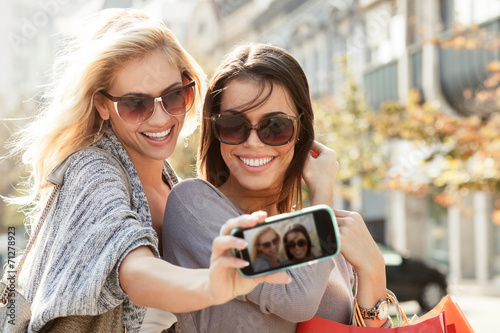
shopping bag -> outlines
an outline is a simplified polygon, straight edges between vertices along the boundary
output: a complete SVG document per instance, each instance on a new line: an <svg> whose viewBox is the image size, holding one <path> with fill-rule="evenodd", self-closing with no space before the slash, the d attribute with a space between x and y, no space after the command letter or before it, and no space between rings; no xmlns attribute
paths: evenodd
<svg viewBox="0 0 500 333"><path fill-rule="evenodd" d="M315 317L308 321L299 323L297 329L296 333L329 333L333 332L338 333L386 333L390 332L399 333L448 333L446 323L447 325L446 318L444 313L439 313L437 315L424 320L419 321L406 326L391 328L361 327L341 324L331 320Z"/></svg>
<svg viewBox="0 0 500 333"><path fill-rule="evenodd" d="M460 308L457 303L453 301L449 295L447 295L431 310L417 319L411 321L410 324L417 323L421 321L425 321L429 318L437 315L442 312L445 312L446 317L446 321L448 333L474 333L474 331Z"/></svg>

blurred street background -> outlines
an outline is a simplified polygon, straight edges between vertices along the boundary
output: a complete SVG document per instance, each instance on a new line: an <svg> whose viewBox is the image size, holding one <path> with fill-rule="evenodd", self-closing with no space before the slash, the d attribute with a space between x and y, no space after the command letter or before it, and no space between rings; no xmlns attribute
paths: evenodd
<svg viewBox="0 0 500 333"><path fill-rule="evenodd" d="M76 29L80 18L104 8L118 7L143 9L153 16L160 17L173 32L187 51L201 64L209 78L226 53L237 44L245 41L269 43L286 48L299 60L308 77L315 109L317 140L336 150L340 166L336 191L336 207L360 212L377 242L384 244L400 257L386 265L398 274L409 273L404 258L416 260L445 277L448 289L443 291L430 276L411 283L423 294L437 297L446 291L461 306L476 332L495 332L496 314L500 309L500 0L121 0L0 0L0 156L6 155L8 138L33 116L51 70L51 64L62 36ZM7 256L9 226L16 230L16 247L23 250L27 235L23 228L24 216L17 207L0 201L0 258L3 264ZM20 166L20 158L0 159L0 195L17 196L26 172ZM182 178L196 177L195 160L197 137L197 131L190 138L180 141L171 162ZM403 303L408 313L421 313L423 300L414 299Z"/></svg>

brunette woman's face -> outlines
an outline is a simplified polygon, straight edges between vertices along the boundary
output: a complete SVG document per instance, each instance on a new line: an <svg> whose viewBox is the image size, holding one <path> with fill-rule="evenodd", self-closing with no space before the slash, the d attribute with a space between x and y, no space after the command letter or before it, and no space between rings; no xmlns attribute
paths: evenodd
<svg viewBox="0 0 500 333"><path fill-rule="evenodd" d="M274 258L278 256L280 244L281 243L280 238L278 235L273 232L274 231L269 230L263 234L259 237L258 248L258 250L267 256L267 257Z"/></svg>
<svg viewBox="0 0 500 333"><path fill-rule="evenodd" d="M283 182L285 173L291 162L294 155L294 147L296 139L297 126L295 125L294 138L287 144L279 146L270 146L261 141L256 130L250 130L250 135L246 141L237 145L232 145L221 143L221 154L229 170L229 177L225 185L232 186L234 190L238 190L243 193L247 191L263 191L280 188ZM221 102L221 114L235 114L246 119L251 124L255 126L266 116L284 115L297 116L297 111L287 91L279 85L274 84L272 92L267 100L253 109L241 113L237 113L256 100L260 101L268 95L271 87L267 83L262 92L259 83L249 80L231 79L225 87Z"/></svg>
<svg viewBox="0 0 500 333"><path fill-rule="evenodd" d="M308 250L308 244L307 239L302 232L288 232L285 242L285 245L290 253L292 254L294 260L299 261L303 260L306 258Z"/></svg>
<svg viewBox="0 0 500 333"><path fill-rule="evenodd" d="M184 122L185 115L179 116L169 116L163 109L159 102L155 103L155 111L151 119L141 124L131 124L124 121L118 115L113 102L102 97L103 104L98 109L101 116L106 115L110 120L112 128L123 145L134 164L137 164L133 161L163 160L171 156L175 148L176 143ZM129 96L134 97L158 97L173 89L180 87L182 83L182 77L178 68L169 62L160 51L155 51L143 58L134 59L125 64L116 74L114 82L107 92L111 95L117 97Z"/></svg>

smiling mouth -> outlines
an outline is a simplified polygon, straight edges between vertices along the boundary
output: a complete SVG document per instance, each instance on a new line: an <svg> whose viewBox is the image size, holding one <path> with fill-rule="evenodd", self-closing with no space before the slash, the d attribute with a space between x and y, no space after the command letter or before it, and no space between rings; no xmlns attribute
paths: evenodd
<svg viewBox="0 0 500 333"><path fill-rule="evenodd" d="M259 167L267 164L271 162L275 157L271 157L256 159L251 159L240 157L239 158L245 165L253 167Z"/></svg>
<svg viewBox="0 0 500 333"><path fill-rule="evenodd" d="M142 132L143 135L153 140L159 140L157 141L163 140L169 135L173 127L161 132Z"/></svg>

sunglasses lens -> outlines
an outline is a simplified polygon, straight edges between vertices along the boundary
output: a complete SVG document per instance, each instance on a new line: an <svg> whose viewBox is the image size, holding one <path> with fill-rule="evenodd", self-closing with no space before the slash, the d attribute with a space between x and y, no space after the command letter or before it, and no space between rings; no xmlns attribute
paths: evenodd
<svg viewBox="0 0 500 333"><path fill-rule="evenodd" d="M216 119L214 126L215 133L220 140L225 143L232 144L239 144L245 141L248 137L249 130L248 129L245 120L239 117L221 117Z"/></svg>
<svg viewBox="0 0 500 333"><path fill-rule="evenodd" d="M162 97L162 101L164 109L171 115L181 115L189 111L193 104L194 100L194 86L187 86L168 93Z"/></svg>
<svg viewBox="0 0 500 333"><path fill-rule="evenodd" d="M136 99L130 99L119 101L117 104L117 109L120 116L124 121L131 123L140 123L150 118L154 110L154 98L138 98Z"/></svg>
<svg viewBox="0 0 500 333"><path fill-rule="evenodd" d="M266 144L275 146L287 144L292 139L294 131L294 122L292 119L284 117L268 117L270 118L265 118L258 124L258 134L261 141ZM214 130L216 135L223 143L236 145L244 142L249 138L250 125L245 119L237 116L221 116L214 119Z"/></svg>
<svg viewBox="0 0 500 333"><path fill-rule="evenodd" d="M271 117L263 120L260 124L259 132L259 136L264 143L271 145L282 145L287 143L292 138L294 130L293 120L288 118L280 117Z"/></svg>
<svg viewBox="0 0 500 333"><path fill-rule="evenodd" d="M139 124L149 120L153 114L155 109L155 98L150 97L130 98L118 98L120 99L117 103L117 109L120 116L123 120L130 123ZM193 105L195 97L194 81L192 81L178 89L171 91L162 96L161 99L164 110L166 110L168 114L175 116L182 115L189 111Z"/></svg>
<svg viewBox="0 0 500 333"><path fill-rule="evenodd" d="M307 245L307 241L304 239L299 239L296 244L294 241L291 241L287 242L287 248L292 249L294 249L296 247L303 247Z"/></svg>
<svg viewBox="0 0 500 333"><path fill-rule="evenodd" d="M271 246L271 242L264 242L266 243L262 243L261 246L266 249L270 248Z"/></svg>
<svg viewBox="0 0 500 333"><path fill-rule="evenodd" d="M271 247L271 244L276 246L279 242L279 238L277 237L276 237L271 241L265 242L260 244L263 248L267 249Z"/></svg>

